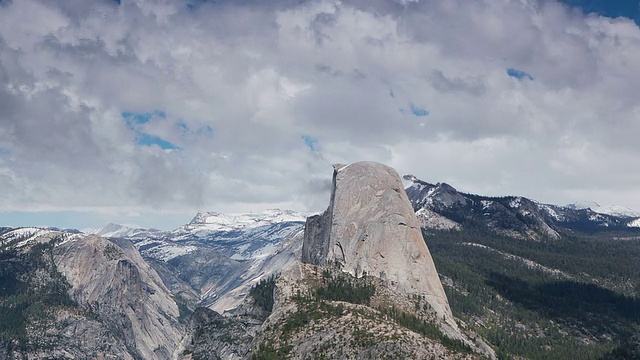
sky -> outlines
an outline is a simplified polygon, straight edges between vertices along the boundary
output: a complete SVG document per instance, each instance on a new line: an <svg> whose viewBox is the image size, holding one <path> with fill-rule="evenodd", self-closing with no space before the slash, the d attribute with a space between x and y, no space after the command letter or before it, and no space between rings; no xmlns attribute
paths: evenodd
<svg viewBox="0 0 640 360"><path fill-rule="evenodd" d="M0 226L97 227L109 221L166 229L186 223L199 211L244 212L278 208L314 213L328 206L332 164L368 160L381 162L431 183L445 182L464 192L495 196L520 195L553 205L587 201L640 209L640 27L639 1L470 0L221 1L187 0L0 0Z"/></svg>

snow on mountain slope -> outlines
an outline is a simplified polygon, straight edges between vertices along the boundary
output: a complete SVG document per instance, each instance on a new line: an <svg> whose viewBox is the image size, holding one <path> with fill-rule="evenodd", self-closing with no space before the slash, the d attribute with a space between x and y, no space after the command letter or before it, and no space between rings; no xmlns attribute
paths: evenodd
<svg viewBox="0 0 640 360"><path fill-rule="evenodd" d="M416 212L425 209L455 222L464 227L466 223L473 223L477 226L484 226L501 234L514 237L536 239L551 238L558 239L562 231L592 231L604 228L625 228L634 217L638 217L633 210L617 206L600 206L594 203L576 204L561 206L540 203L530 199L512 196L494 197L463 193L444 183L430 184L411 175L405 175L404 180L405 190ZM423 216L423 228L438 228L441 219Z"/></svg>
<svg viewBox="0 0 640 360"><path fill-rule="evenodd" d="M633 227L640 228L640 217L630 222L627 226L629 227Z"/></svg>
<svg viewBox="0 0 640 360"><path fill-rule="evenodd" d="M44 235L52 233L59 233L53 230L45 228L31 227L25 227L23 228L18 228L10 230L4 233L0 237L0 246L10 246L16 248L21 248L34 241L38 238Z"/></svg>
<svg viewBox="0 0 640 360"><path fill-rule="evenodd" d="M603 214L611 215L621 217L640 217L640 211L621 206L610 205L608 206L602 206L596 209L591 209L597 212Z"/></svg>
<svg viewBox="0 0 640 360"><path fill-rule="evenodd" d="M268 255L252 259L246 262L249 266L245 268L238 280L234 285L224 292L220 291L214 287L206 291L213 300L208 307L213 310L223 313L234 310L239 305L249 292L249 290L261 280L290 268L296 261L300 259L304 233L304 229L300 228L297 232L292 233L282 239Z"/></svg>
<svg viewBox="0 0 640 360"><path fill-rule="evenodd" d="M170 288L178 292L185 290L193 294L192 298L197 304L221 312L232 310L240 303L252 285L264 277L278 272L296 259L295 253L299 253L302 242L301 238L306 218L304 214L282 210L269 210L261 213L233 214L222 214L214 212L200 212L187 224L170 231L163 231L110 224L94 232L103 236L118 237L130 240L139 251L161 275Z"/></svg>
<svg viewBox="0 0 640 360"><path fill-rule="evenodd" d="M243 260L267 256L274 251L279 242L297 232L303 227L307 215L285 210L268 210L261 213L233 214L223 214L212 212L205 213L199 212L190 223L163 234L161 239L190 245L204 245L215 249L235 260Z"/></svg>
<svg viewBox="0 0 640 360"><path fill-rule="evenodd" d="M169 261L173 258L189 254L201 247L212 248L234 260L244 260L268 256L275 251L279 242L283 239L289 237L302 229L306 220L306 215L292 211L271 209L260 213L226 214L214 212L200 212L187 224L173 230L167 231L110 223L100 228L89 231L90 234L113 238L124 238L133 242L143 255L161 261Z"/></svg>
<svg viewBox="0 0 640 360"><path fill-rule="evenodd" d="M260 227L277 223L294 222L304 222L307 215L287 210L270 209L260 213L225 214L214 212L199 212L185 228L197 228L210 231L222 231L243 230Z"/></svg>
<svg viewBox="0 0 640 360"><path fill-rule="evenodd" d="M232 309L239 304L250 287L258 280L280 270L295 259L294 253L299 252L306 215L292 211L280 210L268 210L261 213L233 214L222 214L214 212L200 212L187 224L170 231L164 231L145 228L134 225L107 224L101 228L85 230L85 233L111 238L118 238L131 241L138 250L163 276L168 285L178 292L187 291L191 299L195 299L200 306L206 306L223 312ZM17 230L3 238L8 240L15 238L25 239L33 234L40 233L46 229L31 228Z"/></svg>
<svg viewBox="0 0 640 360"><path fill-rule="evenodd" d="M87 234L91 234L98 235L103 237L112 238L141 238L151 236L155 234L159 234L163 232L160 230L150 228L146 228L135 225L125 225L112 223L108 223L102 227L88 231Z"/></svg>
<svg viewBox="0 0 640 360"><path fill-rule="evenodd" d="M199 249L199 246L186 245L170 242L162 242L152 239L143 239L145 240L133 242L135 245L144 256L166 262L175 258L193 253Z"/></svg>
<svg viewBox="0 0 640 360"><path fill-rule="evenodd" d="M595 212L601 214L610 215L618 217L627 217L631 218L636 217L640 217L640 211L621 206L612 205L602 206L595 202L577 202L572 204L566 205L567 208L576 210L583 209L590 209Z"/></svg>

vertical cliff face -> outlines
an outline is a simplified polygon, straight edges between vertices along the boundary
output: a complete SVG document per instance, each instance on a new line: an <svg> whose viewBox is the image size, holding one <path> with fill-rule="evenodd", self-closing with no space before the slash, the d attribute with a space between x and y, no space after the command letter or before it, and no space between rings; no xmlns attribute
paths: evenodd
<svg viewBox="0 0 640 360"><path fill-rule="evenodd" d="M334 165L333 188L329 207L323 214L309 218L306 225L302 261L310 264L323 265L337 262L341 264L343 270L357 276L364 273L379 277L385 281L390 288L409 294L423 295L437 314L455 328L448 302L430 254L422 236L420 225L404 190L401 179L395 170L387 166L373 162L359 162L348 165Z"/></svg>

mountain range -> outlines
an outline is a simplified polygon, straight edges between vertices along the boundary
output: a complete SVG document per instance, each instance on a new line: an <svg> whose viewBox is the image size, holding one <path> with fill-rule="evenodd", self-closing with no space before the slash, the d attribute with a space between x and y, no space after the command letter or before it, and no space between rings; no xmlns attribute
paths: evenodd
<svg viewBox="0 0 640 360"><path fill-rule="evenodd" d="M492 197L462 193L446 183L432 184L418 179L410 174L403 177L407 185L405 189L414 208L422 220L423 227L437 229L459 229L463 223L469 226L480 226L492 229L497 233L516 237L538 239L546 238L559 239L562 234L570 234L576 232L596 232L606 230L625 230L638 227L640 216L632 210L620 207L596 207L597 211L587 206L573 205L561 206L541 203L524 197L516 196Z"/></svg>
<svg viewBox="0 0 640 360"><path fill-rule="evenodd" d="M635 329L640 319L636 306L640 288L640 270L635 260L640 254L640 214L627 209L590 204L552 205L517 196L493 197L462 193L446 183L431 184L408 174L397 181L387 168L368 163L336 167L333 192L325 220L286 210L247 214L198 213L189 223L169 231L114 224L84 231L36 228L0 229L0 348L0 358L84 358L88 353L97 358L193 359L200 358L382 358L414 354L414 358L429 358L434 354L446 358L561 358L568 353L588 352L586 359L615 359L636 354ZM415 228L432 255L403 255L385 240L404 234L405 228ZM559 306L560 312L547 302L547 298L566 301L562 291L581 291L576 308L586 308L591 315L586 317ZM414 282L404 282L413 267L428 268L433 254L434 275L419 275ZM411 216L398 218L397 206L378 201L392 201L396 196L409 207ZM442 290L435 303L433 290L419 292L428 276ZM314 249L341 250L335 255L310 256L307 249L315 242ZM406 270L393 270L411 259L421 259ZM358 189L381 187L369 194ZM526 344L533 344L547 350L530 349ZM606 312L602 302L614 304Z"/></svg>

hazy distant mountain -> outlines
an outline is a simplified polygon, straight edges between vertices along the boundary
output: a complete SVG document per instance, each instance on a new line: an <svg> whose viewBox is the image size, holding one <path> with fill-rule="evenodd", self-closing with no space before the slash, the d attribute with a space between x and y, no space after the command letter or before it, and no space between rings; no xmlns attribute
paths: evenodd
<svg viewBox="0 0 640 360"><path fill-rule="evenodd" d="M640 217L640 211L631 209L627 207L611 205L606 206L602 206L595 202L577 202L564 206L570 209L590 209L598 213L616 216L619 217L625 217L636 218Z"/></svg>
<svg viewBox="0 0 640 360"><path fill-rule="evenodd" d="M101 227L96 229L91 229L83 231L88 234L92 234L97 235L108 238L141 238L161 233L163 231L151 228L147 228L136 225L128 225L109 223Z"/></svg>

